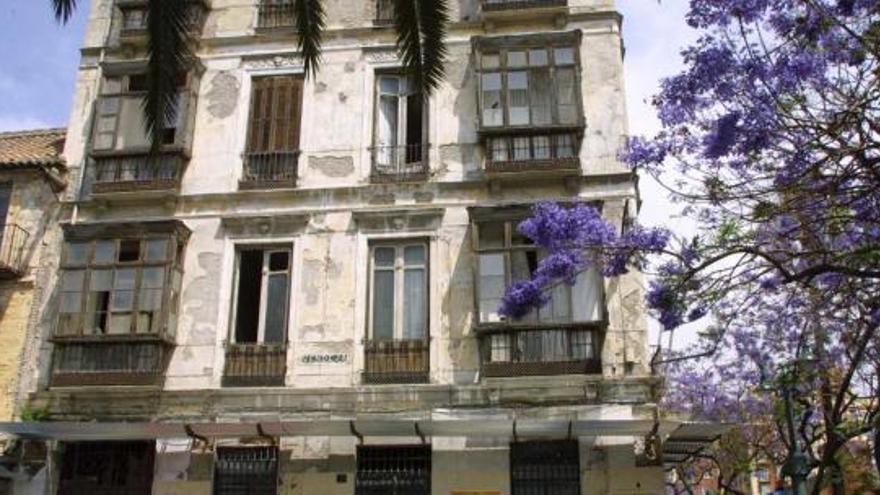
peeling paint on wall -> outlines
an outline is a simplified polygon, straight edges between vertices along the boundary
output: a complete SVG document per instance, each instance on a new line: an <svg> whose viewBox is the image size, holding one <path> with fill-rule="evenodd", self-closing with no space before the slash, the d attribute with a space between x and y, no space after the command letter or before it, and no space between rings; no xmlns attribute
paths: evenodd
<svg viewBox="0 0 880 495"><path fill-rule="evenodd" d="M320 157L314 156L310 156L308 161L310 169L319 171L324 175L328 177L340 178L349 176L354 173L354 161L352 157L348 156L343 157L331 156L324 156Z"/></svg>
<svg viewBox="0 0 880 495"><path fill-rule="evenodd" d="M207 109L212 116L219 119L229 117L235 111L239 97L240 91L240 82L234 75L226 71L220 71L211 79L211 87L206 96L208 103Z"/></svg>

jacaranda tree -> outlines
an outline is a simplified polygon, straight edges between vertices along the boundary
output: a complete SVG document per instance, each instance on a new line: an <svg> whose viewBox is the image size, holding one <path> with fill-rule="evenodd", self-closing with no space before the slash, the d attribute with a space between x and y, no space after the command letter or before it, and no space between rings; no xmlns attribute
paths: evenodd
<svg viewBox="0 0 880 495"><path fill-rule="evenodd" d="M193 61L192 44L189 28L189 0L147 0L148 12L147 26L148 50L147 90L143 106L146 127L156 147L161 142L163 122L173 122L176 114L176 76L190 67ZM392 0L397 44L404 65L424 94L430 94L439 84L443 77L446 48L444 43L449 19L448 0ZM297 37L297 47L302 56L307 76L315 76L321 63L321 48L326 19L324 0L284 0L293 7ZM67 23L77 7L77 0L49 0L59 22ZM266 0L270 3L283 3L276 0Z"/></svg>
<svg viewBox="0 0 880 495"><path fill-rule="evenodd" d="M666 330L707 316L712 323L692 354L708 356L667 365L667 403L703 418L747 421L782 420L780 401L758 389L792 390L797 437L808 458L816 490L828 485L843 493L843 456L857 444L871 445L880 462L877 433L880 422L880 186L880 3L875 0L691 0L686 22L702 36L682 52L684 71L663 81L654 102L663 129L656 136L631 138L621 156L630 166L659 180L698 230L692 238L674 238L663 230L631 226L621 234L589 206L568 208L542 203L518 229L548 252L531 279L516 282L509 288L501 310L513 319L544 303L549 285L573 280L575 273L597 264L607 276L616 276L633 267L653 272L647 291L647 305ZM782 433L777 440L790 450L792 439Z"/></svg>

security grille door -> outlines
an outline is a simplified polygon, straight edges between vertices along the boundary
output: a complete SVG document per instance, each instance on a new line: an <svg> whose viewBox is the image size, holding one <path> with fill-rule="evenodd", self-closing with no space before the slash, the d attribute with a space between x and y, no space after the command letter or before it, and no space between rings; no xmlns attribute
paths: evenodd
<svg viewBox="0 0 880 495"><path fill-rule="evenodd" d="M570 441L557 441L523 442L511 444L510 455L510 463L512 495L580 495L579 453L577 440Z"/></svg>
<svg viewBox="0 0 880 495"><path fill-rule="evenodd" d="M150 495L152 491L153 469L155 446L153 442L80 442L65 444L60 476L58 495Z"/></svg>
<svg viewBox="0 0 880 495"><path fill-rule="evenodd" d="M421 445L419 446L359 446L357 452L356 495L429 495L431 491L431 445Z"/></svg>
<svg viewBox="0 0 880 495"><path fill-rule="evenodd" d="M213 491L214 495L275 495L277 491L278 465L278 451L276 447L236 447L232 448L218 448L214 474Z"/></svg>

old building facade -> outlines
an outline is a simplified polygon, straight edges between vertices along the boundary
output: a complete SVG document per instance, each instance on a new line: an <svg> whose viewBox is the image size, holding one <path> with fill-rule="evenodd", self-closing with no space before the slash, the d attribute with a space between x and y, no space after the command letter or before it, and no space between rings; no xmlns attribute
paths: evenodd
<svg viewBox="0 0 880 495"><path fill-rule="evenodd" d="M328 22L322 66L315 77L306 77L296 47L289 2L216 0L192 2L197 61L179 80L179 119L167 126L161 161L148 161L139 104L143 88L145 2L135 0L93 1L64 155L72 176L46 291L40 299L20 388L30 406L53 421L28 433L52 441L46 477L18 488L35 493L378 493L617 494L660 493L662 470L639 461L637 444L655 430L654 378L650 375L640 274L605 280L596 271L582 274L575 285L555 287L551 303L521 321L506 321L496 312L505 285L533 271L542 254L515 230L535 201L591 202L621 229L637 214L638 196L633 175L616 157L626 132L620 18L611 0L457 0L452 5L446 80L432 96L422 96L402 71L389 21L389 2L328 0Z"/></svg>

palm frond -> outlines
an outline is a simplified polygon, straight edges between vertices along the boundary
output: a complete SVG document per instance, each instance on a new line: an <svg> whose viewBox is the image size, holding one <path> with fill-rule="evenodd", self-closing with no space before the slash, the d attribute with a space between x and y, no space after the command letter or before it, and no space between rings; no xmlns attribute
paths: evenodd
<svg viewBox="0 0 880 495"><path fill-rule="evenodd" d="M315 75L320 64L320 58L322 37L325 26L325 13L322 0L295 0L294 6L295 10L295 19L298 36L298 45L302 55L306 74Z"/></svg>
<svg viewBox="0 0 880 495"><path fill-rule="evenodd" d="M143 102L144 120L154 153L162 143L163 131L170 122L174 122L177 116L177 82L181 74L189 69L193 59L189 46L189 37L188 16L189 2L178 0L149 0L147 26L148 46L147 92Z"/></svg>
<svg viewBox="0 0 880 495"><path fill-rule="evenodd" d="M428 95L438 87L444 76L445 70L444 66L447 49L445 45L446 31L449 20L448 0L394 0L394 21L397 32L397 46L408 73L412 75L423 94Z"/></svg>
<svg viewBox="0 0 880 495"><path fill-rule="evenodd" d="M61 23L67 23L75 10L77 4L77 0L51 0L52 7L57 21Z"/></svg>

